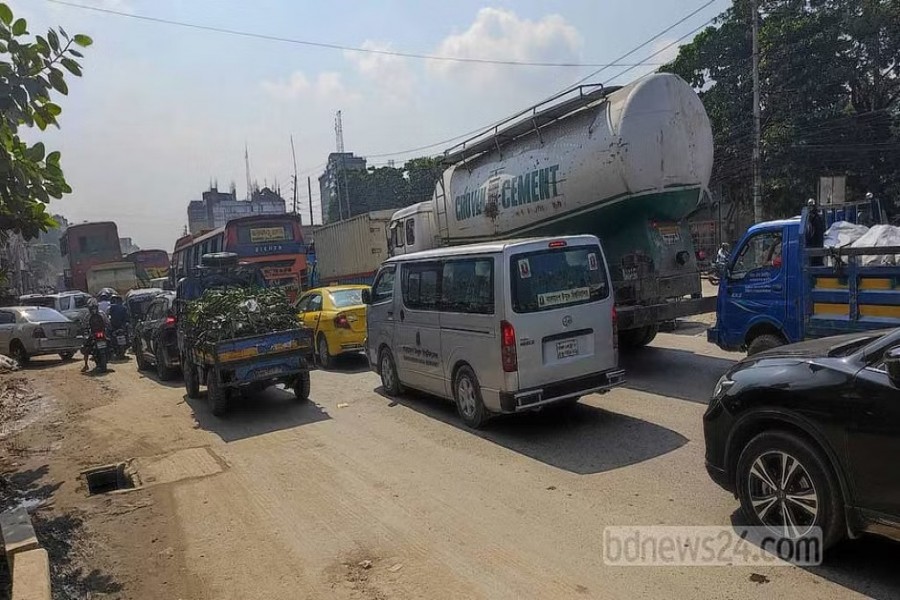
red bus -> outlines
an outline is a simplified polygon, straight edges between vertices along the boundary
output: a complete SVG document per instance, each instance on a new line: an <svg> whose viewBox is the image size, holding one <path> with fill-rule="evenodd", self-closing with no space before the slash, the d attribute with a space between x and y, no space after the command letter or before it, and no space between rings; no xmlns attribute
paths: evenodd
<svg viewBox="0 0 900 600"><path fill-rule="evenodd" d="M241 262L258 265L268 285L284 287L292 301L299 291L308 287L306 248L300 228L300 216L291 214L245 216L229 221L224 227L200 234L184 236L176 242L172 262L172 273L176 282L200 264L202 255L217 252L232 252L238 255Z"/></svg>
<svg viewBox="0 0 900 600"><path fill-rule="evenodd" d="M169 274L170 260L167 251L156 249L141 250L128 254L125 258L126 261L134 263L136 276L142 285L148 287L153 287L150 280L163 278L167 278Z"/></svg>
<svg viewBox="0 0 900 600"><path fill-rule="evenodd" d="M87 283L86 276L88 269L95 265L122 260L117 227L114 222L98 222L69 225L60 238L60 247L61 253L67 263L64 273L66 289L87 291Z"/></svg>

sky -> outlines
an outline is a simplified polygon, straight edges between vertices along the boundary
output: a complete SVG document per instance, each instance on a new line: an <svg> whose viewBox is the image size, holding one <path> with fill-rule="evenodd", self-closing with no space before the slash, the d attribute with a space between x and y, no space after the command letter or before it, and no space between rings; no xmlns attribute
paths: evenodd
<svg viewBox="0 0 900 600"><path fill-rule="evenodd" d="M292 193L291 135L296 149L303 221L310 222L305 177L312 177L314 212L319 223L318 182L328 153L335 150L334 114L341 109L345 148L377 165L443 151L453 143L407 152L470 132L536 103L595 71L600 67L532 67L434 61L323 48L161 24L37 0L6 0L17 16L27 18L30 33L43 35L49 26L62 26L69 34L86 33L95 40L82 61L84 77L69 80L69 96L56 99L63 109L60 129L40 134L48 148L62 151L62 166L74 193L51 203L50 210L72 221L114 220L122 237L130 237L141 247L171 250L187 222L186 207L213 183L226 190L234 181L240 198L246 197L245 146L249 151L251 178L260 185L278 186L290 205ZM352 0L341 2L287 0L65 0L73 3L145 16L290 39L418 54L534 62L608 64L673 24L709 0L441 0ZM662 50L729 7L730 0L716 0L700 12L621 62L646 63L617 78L628 67L608 67L588 81L622 84L651 71L677 54L677 46Z"/></svg>

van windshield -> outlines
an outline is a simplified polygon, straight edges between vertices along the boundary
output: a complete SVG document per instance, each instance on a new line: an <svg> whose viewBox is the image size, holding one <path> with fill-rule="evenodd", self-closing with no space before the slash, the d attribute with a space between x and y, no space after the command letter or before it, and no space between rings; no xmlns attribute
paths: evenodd
<svg viewBox="0 0 900 600"><path fill-rule="evenodd" d="M597 301L609 297L609 286L600 248L596 246L581 246L570 248L560 248L513 255L510 266L513 310L518 313L530 313Z"/></svg>

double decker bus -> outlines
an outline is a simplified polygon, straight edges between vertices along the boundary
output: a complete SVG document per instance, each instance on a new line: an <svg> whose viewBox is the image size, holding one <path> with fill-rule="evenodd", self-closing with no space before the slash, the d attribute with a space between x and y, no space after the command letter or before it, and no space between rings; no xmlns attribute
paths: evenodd
<svg viewBox="0 0 900 600"><path fill-rule="evenodd" d="M142 286L148 287L152 287L151 280L165 278L169 276L170 262L169 255L165 250L155 249L141 250L129 254L125 257L125 261L132 262L135 266L135 275Z"/></svg>
<svg viewBox="0 0 900 600"><path fill-rule="evenodd" d="M174 282L186 275L199 264L204 254L219 252L231 252L238 255L240 262L257 265L268 285L283 287L293 302L299 291L308 287L308 278L306 248L300 228L300 216L291 214L243 216L228 222L224 227L198 234L184 236L176 242L172 260L171 275Z"/></svg>
<svg viewBox="0 0 900 600"><path fill-rule="evenodd" d="M66 267L64 271L65 285L67 289L87 291L87 272L93 266L122 260L117 227L114 222L96 222L70 225L62 235L60 239L60 251L66 263Z"/></svg>

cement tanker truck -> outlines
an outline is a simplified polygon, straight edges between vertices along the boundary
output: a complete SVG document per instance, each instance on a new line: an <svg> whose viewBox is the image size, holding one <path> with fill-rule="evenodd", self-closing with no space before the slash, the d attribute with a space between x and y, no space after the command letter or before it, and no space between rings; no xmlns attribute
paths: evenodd
<svg viewBox="0 0 900 600"><path fill-rule="evenodd" d="M684 81L672 74L654 74L622 87L583 86L528 109L445 152L446 169L436 185L433 199L397 211L390 222L390 253L402 254L440 246L519 237L591 233L601 238L613 278L619 317L620 340L623 346L642 346L654 339L660 322L715 310L715 298L701 298L701 279L686 217L698 207L708 183L713 163L713 142L710 124L700 99Z"/></svg>

